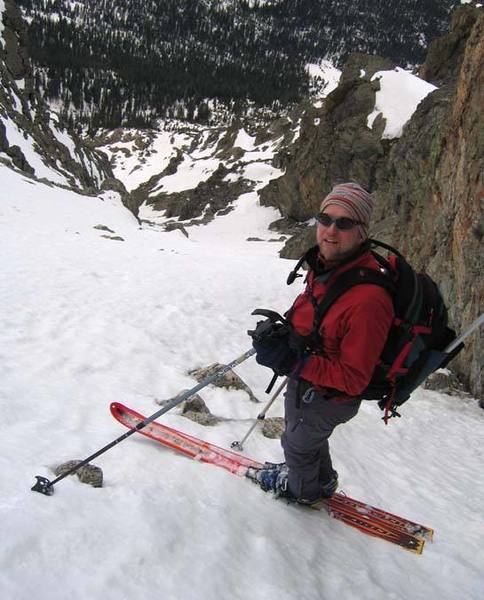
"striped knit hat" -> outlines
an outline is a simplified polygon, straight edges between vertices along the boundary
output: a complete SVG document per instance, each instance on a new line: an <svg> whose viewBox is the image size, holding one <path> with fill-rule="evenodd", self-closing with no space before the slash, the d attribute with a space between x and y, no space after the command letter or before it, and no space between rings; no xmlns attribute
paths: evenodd
<svg viewBox="0 0 484 600"><path fill-rule="evenodd" d="M323 199L320 209L322 213L329 205L336 205L345 208L350 214L352 218L362 223L358 228L363 240L367 240L369 225L373 208L373 199L371 195L358 184L353 182L350 182L336 185L328 195Z"/></svg>

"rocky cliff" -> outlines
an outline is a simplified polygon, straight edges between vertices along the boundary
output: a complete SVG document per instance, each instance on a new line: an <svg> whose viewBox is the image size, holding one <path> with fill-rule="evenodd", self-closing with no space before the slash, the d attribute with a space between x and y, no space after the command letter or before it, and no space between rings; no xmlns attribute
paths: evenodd
<svg viewBox="0 0 484 600"><path fill-rule="evenodd" d="M455 13L450 35L432 44L421 74L442 86L422 102L398 143L391 149L386 169L380 171L375 185L382 225L389 218L391 225L382 228L387 238L402 248L416 267L429 273L440 285L449 305L451 321L458 331L462 330L484 310L483 250L484 214L482 111L484 104L484 17L482 9L463 8ZM482 328L472 338L453 366L475 395L483 396L484 332Z"/></svg>
<svg viewBox="0 0 484 600"><path fill-rule="evenodd" d="M108 162L101 154L89 148L72 132L68 132L55 113L50 113L40 96L35 92L31 67L25 44L25 26L18 8L12 0L4 0L0 7L0 160L6 164L22 171L27 175L87 192L95 192L112 175Z"/></svg>
<svg viewBox="0 0 484 600"><path fill-rule="evenodd" d="M279 207L284 217L296 222L306 220L317 211L320 201L336 181L357 180L372 192L376 200L373 234L401 249L417 269L426 271L439 283L450 308L451 321L459 332L482 312L484 304L484 284L482 274L483 199L483 149L482 126L484 45L482 8L466 5L455 12L450 33L430 45L427 59L421 70L420 76L440 86L421 102L398 139L382 139L384 119L375 120L372 130L368 128L367 117L374 107L378 81L370 81L374 71L389 67L374 57L352 56L346 65L339 85L319 111L308 111L303 123L300 137L291 154L285 157L285 175L269 184L261 193L262 203ZM453 366L475 396L483 397L482 369L484 333L482 329L472 338ZM281 255L296 258L312 234L305 225L285 248Z"/></svg>

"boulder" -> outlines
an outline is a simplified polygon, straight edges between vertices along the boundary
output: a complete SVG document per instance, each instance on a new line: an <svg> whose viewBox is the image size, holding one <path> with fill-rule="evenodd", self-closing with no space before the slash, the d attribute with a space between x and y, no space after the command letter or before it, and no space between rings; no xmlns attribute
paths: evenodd
<svg viewBox="0 0 484 600"><path fill-rule="evenodd" d="M76 474L81 482L91 485L94 487L102 487L103 483L103 474L102 469L94 465L88 464L79 468L73 475ZM82 462L81 460L71 460L59 465L55 470L55 475L58 477L64 474Z"/></svg>
<svg viewBox="0 0 484 600"><path fill-rule="evenodd" d="M259 402L247 384L232 370L230 370L221 377L214 381L213 384L217 387L241 390L247 393L251 401L257 403ZM198 380L196 381L201 381L223 367L224 365L218 363L214 363L206 367L187 372Z"/></svg>

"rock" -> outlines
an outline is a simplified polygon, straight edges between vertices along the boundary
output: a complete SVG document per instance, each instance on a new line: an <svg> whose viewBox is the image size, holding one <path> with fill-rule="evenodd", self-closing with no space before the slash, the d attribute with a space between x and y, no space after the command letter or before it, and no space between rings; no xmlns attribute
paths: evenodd
<svg viewBox="0 0 484 600"><path fill-rule="evenodd" d="M201 425L207 426L211 426L215 425L220 421L217 417L210 413L200 413L192 411L188 411L184 413L183 412L183 416Z"/></svg>
<svg viewBox="0 0 484 600"><path fill-rule="evenodd" d="M93 227L93 228L98 230L105 231L109 232L114 234L116 232L104 225L99 224Z"/></svg>
<svg viewBox="0 0 484 600"><path fill-rule="evenodd" d="M328 95L321 109L308 108L301 119L301 133L285 162L285 175L272 181L260 191L261 205L278 207L283 216L300 221L306 221L318 211L321 201L337 181L354 180L367 188L371 187L373 173L386 152L381 137L382 124L370 130L367 125L368 114L372 112L375 102L375 88L379 82L370 82L370 76L377 70L391 68L392 64L384 58L356 54L351 55L343 70L340 85ZM363 78L359 75L363 67L367 73ZM294 252L302 255L302 247Z"/></svg>
<svg viewBox="0 0 484 600"><path fill-rule="evenodd" d="M463 331L479 314L484 301L482 242L479 233L483 225L482 198L482 157L484 153L482 130L482 113L484 81L484 15L482 10L466 5L457 9L452 23L459 31L452 30L449 36L467 40L464 46L457 44L453 49L461 54L454 57L451 79L424 99L404 128L402 136L390 150L385 164L375 172L375 224L381 228L383 241L387 240L404 254L415 269L426 272L438 283L449 310L450 323L457 332ZM482 328L466 341L465 347L450 366L475 397L480 398L483 393L482 365L484 361L484 332Z"/></svg>
<svg viewBox="0 0 484 600"><path fill-rule="evenodd" d="M316 226L303 226L296 235L293 235L285 244L280 253L281 258L295 259L299 259L305 251L316 244Z"/></svg>
<svg viewBox="0 0 484 600"><path fill-rule="evenodd" d="M197 394L186 400L183 405L182 414L189 412L195 412L200 413L209 414L210 412L203 399Z"/></svg>
<svg viewBox="0 0 484 600"><path fill-rule="evenodd" d="M215 425L221 420L211 413L204 401L197 393L183 403L182 408L182 416L187 418L202 425L209 426ZM163 406L186 393L189 390L182 390L174 398L166 399L156 399L155 402L160 405Z"/></svg>
<svg viewBox="0 0 484 600"><path fill-rule="evenodd" d="M178 166L182 163L184 158L181 150L176 148L175 156L172 157L164 171L160 174L160 178L163 177L175 174L177 172Z"/></svg>
<svg viewBox="0 0 484 600"><path fill-rule="evenodd" d="M7 140L6 133L6 129L4 124L1 120L0 123L0 153L4 152L8 149L9 145L8 138Z"/></svg>
<svg viewBox="0 0 484 600"><path fill-rule="evenodd" d="M102 238L104 238L117 241L125 241L123 237L117 236L101 235Z"/></svg>
<svg viewBox="0 0 484 600"><path fill-rule="evenodd" d="M436 372L431 374L424 383L424 388L430 390L436 391L450 395L462 392L462 386L456 376L448 370L439 370Z"/></svg>
<svg viewBox="0 0 484 600"><path fill-rule="evenodd" d="M444 84L456 80L463 61L465 50L469 37L478 17L478 13L474 6L462 6L453 14L450 33L432 40L429 45L426 58L424 63L419 70L419 76L424 79L440 87Z"/></svg>
<svg viewBox="0 0 484 600"><path fill-rule="evenodd" d="M25 42L27 36L25 23L22 18L21 12L16 3L11 0L5 0L4 13L0 16L3 20L5 28L2 33L5 44L5 51L3 59L7 68L16 80L30 76L32 72Z"/></svg>
<svg viewBox="0 0 484 600"><path fill-rule="evenodd" d="M373 129L367 128L367 117L373 108L376 82L369 81L372 73L390 66L371 57L352 55L345 66L339 85L326 99L320 110L308 109L302 121L300 136L285 158L285 174L261 190L261 204L277 207L289 223L307 221L318 209L321 201L335 183L345 180L356 180L373 194L375 206L370 234L398 248L416 270L427 272L438 284L449 309L450 324L458 332L463 331L477 317L484 302L482 238L484 229L484 214L482 210L482 157L484 153L482 130L482 113L484 82L484 15L481 8L464 4L455 11L450 33L431 47L421 75L442 85L423 99L397 139L381 139L384 120L375 121ZM450 364L474 397L481 398L484 393L482 371L484 360L484 327L467 340L464 350ZM282 257L296 259L313 243L311 228L302 225L289 232L292 237L280 252ZM358 76L361 69L365 71L364 77Z"/></svg>
<svg viewBox="0 0 484 600"><path fill-rule="evenodd" d="M210 412L203 399L197 394L183 403L182 415L187 418L202 425L209 426L217 424L220 420Z"/></svg>
<svg viewBox="0 0 484 600"><path fill-rule="evenodd" d="M20 170L31 175L35 175L35 172L28 162L19 146L13 145L6 150L6 154L12 159L12 163Z"/></svg>
<svg viewBox="0 0 484 600"><path fill-rule="evenodd" d="M169 222L164 224L164 230L168 232L172 231L177 230L181 231L185 237L189 238L189 236L188 232L184 226L180 223L174 222Z"/></svg>
<svg viewBox="0 0 484 600"><path fill-rule="evenodd" d="M73 475L76 474L81 482L91 485L94 487L102 487L103 483L103 473L101 469L95 465L87 464L77 470ZM81 460L72 460L61 464L54 471L57 477L63 475L71 469L82 462Z"/></svg>
<svg viewBox="0 0 484 600"><path fill-rule="evenodd" d="M141 186L134 194L140 202L145 200L155 210L164 210L167 218L177 218L182 221L186 221L185 225L200 224L205 224L211 221L216 214L226 214L231 204L241 195L252 190L256 184L242 179L235 181L226 181L225 177L229 172L221 162L218 167L207 180L199 183L196 188L170 194L161 192L156 196L147 197L148 187ZM151 179L147 186L153 186Z"/></svg>
<svg viewBox="0 0 484 600"><path fill-rule="evenodd" d="M105 191L112 190L118 192L122 196L129 195L123 182L115 178L109 177L102 182L100 189L101 191Z"/></svg>
<svg viewBox="0 0 484 600"><path fill-rule="evenodd" d="M214 386L229 389L235 389L244 391L249 395L249 399L253 402L258 403L259 401L255 396L247 384L232 370L230 370L223 376L213 382ZM218 363L215 363L206 367L194 370L188 372L188 374L194 376L197 381L201 381L224 366Z"/></svg>
<svg viewBox="0 0 484 600"><path fill-rule="evenodd" d="M97 191L103 178L108 176L112 177L112 172L106 157L91 148L72 131L66 132L66 127L60 116L51 114L43 98L35 90L34 77L27 51L27 42L26 27L19 9L13 0L5 0L3 9L0 16L2 20L2 44L0 44L0 111L2 118L15 124L19 132L26 139L32 140L35 152L45 165L65 179L66 185L75 190L84 193L90 188ZM14 166L31 176L38 176L21 149L18 145L9 145L4 128L0 127L0 149L10 157ZM60 133L68 133L71 141L65 145L60 140Z"/></svg>
<svg viewBox="0 0 484 600"><path fill-rule="evenodd" d="M280 417L273 417L264 419L262 429L262 434L266 437L272 439L280 439L284 430L285 424L284 418Z"/></svg>

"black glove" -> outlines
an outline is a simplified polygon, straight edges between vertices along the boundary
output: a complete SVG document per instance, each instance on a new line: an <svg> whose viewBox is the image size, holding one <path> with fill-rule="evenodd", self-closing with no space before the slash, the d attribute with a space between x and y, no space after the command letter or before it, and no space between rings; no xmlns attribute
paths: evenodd
<svg viewBox="0 0 484 600"><path fill-rule="evenodd" d="M256 351L256 360L258 364L271 368L278 375L289 375L295 368L300 358L297 350L291 347L291 326L286 322L282 323L278 323L268 318L267 320L258 322L256 329L248 332L253 339L253 346Z"/></svg>

